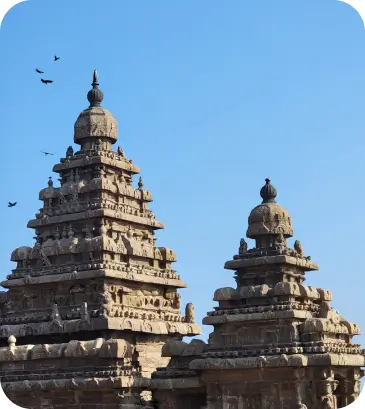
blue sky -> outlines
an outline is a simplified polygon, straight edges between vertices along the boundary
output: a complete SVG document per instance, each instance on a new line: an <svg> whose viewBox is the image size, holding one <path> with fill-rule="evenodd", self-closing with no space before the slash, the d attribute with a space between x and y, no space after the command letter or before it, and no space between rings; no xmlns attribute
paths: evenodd
<svg viewBox="0 0 365 409"><path fill-rule="evenodd" d="M365 329L364 290L365 163L364 159L365 107L365 30L359 15L347 5L333 0L218 1L214 0L155 1L89 0L31 0L13 8L5 18L0 31L1 124L0 177L2 212L1 279L11 271L10 254L18 246L32 244L33 232L24 227L40 207L38 192L45 187L53 165L73 141L73 125L80 111L88 106L86 97L95 67L99 72L100 87L105 95L104 104L119 120L119 141L126 153L141 169L146 188L153 192L154 202L151 207L167 228L158 234L158 244L175 250L178 257L177 270L190 287L182 292L184 302L194 302L198 322L215 304L211 299L216 288L235 285L231 272L223 269L224 262L232 258L245 234L250 210L260 202L259 191L268 176L278 191L278 202L291 211L296 239L301 241L306 253L321 266L320 272L308 273L307 284L330 289L334 296L333 305L348 319L356 322ZM45 71L54 84L45 87L33 70L37 67ZM55 151L55 156L43 157L39 150ZM7 200L18 201L18 207L7 209ZM52 62L54 53L62 57L57 65ZM204 327L205 337L212 330ZM365 344L364 335L356 340Z"/></svg>

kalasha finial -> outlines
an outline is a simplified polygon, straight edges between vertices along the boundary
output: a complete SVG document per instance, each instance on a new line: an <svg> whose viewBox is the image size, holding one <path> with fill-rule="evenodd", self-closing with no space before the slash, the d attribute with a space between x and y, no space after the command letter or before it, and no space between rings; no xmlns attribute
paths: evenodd
<svg viewBox="0 0 365 409"><path fill-rule="evenodd" d="M94 70L93 77L92 89L88 92L87 97L88 100L90 104L90 108L94 107L98 107L100 106L104 96L102 91L99 89L98 74L96 70Z"/></svg>
<svg viewBox="0 0 365 409"><path fill-rule="evenodd" d="M93 87L97 86L99 85L98 80L98 76L96 68L93 73L93 84L92 82Z"/></svg>
<svg viewBox="0 0 365 409"><path fill-rule="evenodd" d="M267 178L265 180L266 184L262 187L260 191L260 196L261 196L263 200L262 203L276 202L275 199L277 195L277 191L275 187L271 185L270 180L271 179Z"/></svg>

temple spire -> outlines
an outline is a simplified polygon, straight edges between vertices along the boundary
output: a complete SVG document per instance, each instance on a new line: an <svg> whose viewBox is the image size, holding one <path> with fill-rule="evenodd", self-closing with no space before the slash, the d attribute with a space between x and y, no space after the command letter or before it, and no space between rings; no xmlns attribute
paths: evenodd
<svg viewBox="0 0 365 409"><path fill-rule="evenodd" d="M98 79L98 74L96 68L93 73L93 82L92 84L93 88L97 88L98 84L99 86Z"/></svg>
<svg viewBox="0 0 365 409"><path fill-rule="evenodd" d="M99 89L98 74L96 68L93 73L93 79L92 86L93 88L88 92L87 97L88 100L90 104L89 108L96 107L100 107L104 97L103 92Z"/></svg>

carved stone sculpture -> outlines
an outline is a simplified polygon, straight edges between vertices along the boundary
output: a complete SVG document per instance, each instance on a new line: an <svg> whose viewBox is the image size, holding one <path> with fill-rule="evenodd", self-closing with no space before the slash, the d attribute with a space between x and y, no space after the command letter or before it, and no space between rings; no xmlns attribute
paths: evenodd
<svg viewBox="0 0 365 409"><path fill-rule="evenodd" d="M194 323L194 305L192 303L188 303L186 306L185 311L185 321L188 323Z"/></svg>
<svg viewBox="0 0 365 409"><path fill-rule="evenodd" d="M57 304L54 304L52 308L51 320L52 319L54 321L60 321L61 319L61 317L59 313L58 306Z"/></svg>
<svg viewBox="0 0 365 409"><path fill-rule="evenodd" d="M117 151L120 157L125 157L125 155L123 149L119 146L118 145Z"/></svg>
<svg viewBox="0 0 365 409"><path fill-rule="evenodd" d="M74 151L72 146L70 145L67 149L66 153L66 157L72 157L74 155Z"/></svg>
<svg viewBox="0 0 365 409"><path fill-rule="evenodd" d="M297 253L299 257L303 257L304 256L304 252L301 244L299 240L296 240L294 244L294 249Z"/></svg>
<svg viewBox="0 0 365 409"><path fill-rule="evenodd" d="M241 237L239 250L238 252L239 256L244 256L247 252L247 247L248 247L246 242L243 237L242 239Z"/></svg>

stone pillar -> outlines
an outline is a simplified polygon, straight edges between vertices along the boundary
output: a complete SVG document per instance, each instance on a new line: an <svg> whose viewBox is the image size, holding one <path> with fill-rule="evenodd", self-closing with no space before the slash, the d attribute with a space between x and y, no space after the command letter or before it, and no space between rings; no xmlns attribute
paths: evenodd
<svg viewBox="0 0 365 409"><path fill-rule="evenodd" d="M360 389L360 382L356 380L348 380L344 379L339 381L339 395L338 393L339 399L338 406L341 407L345 407L349 405L357 399L359 395Z"/></svg>
<svg viewBox="0 0 365 409"><path fill-rule="evenodd" d="M333 395L333 391L337 386L339 381L335 381L333 378L329 378L324 380L320 381L317 382L317 388L319 400L320 402L319 409L337 409L337 399L335 395Z"/></svg>
<svg viewBox="0 0 365 409"><path fill-rule="evenodd" d="M138 358L137 357L141 370L142 376L149 378L154 371L159 367L167 366L170 358L161 357L161 351L163 344L162 342L153 342L151 339L151 343L141 343L137 342L135 350L137 354Z"/></svg>
<svg viewBox="0 0 365 409"><path fill-rule="evenodd" d="M219 385L217 384L208 383L206 387L207 393L207 409L222 409L222 394L221 396Z"/></svg>

